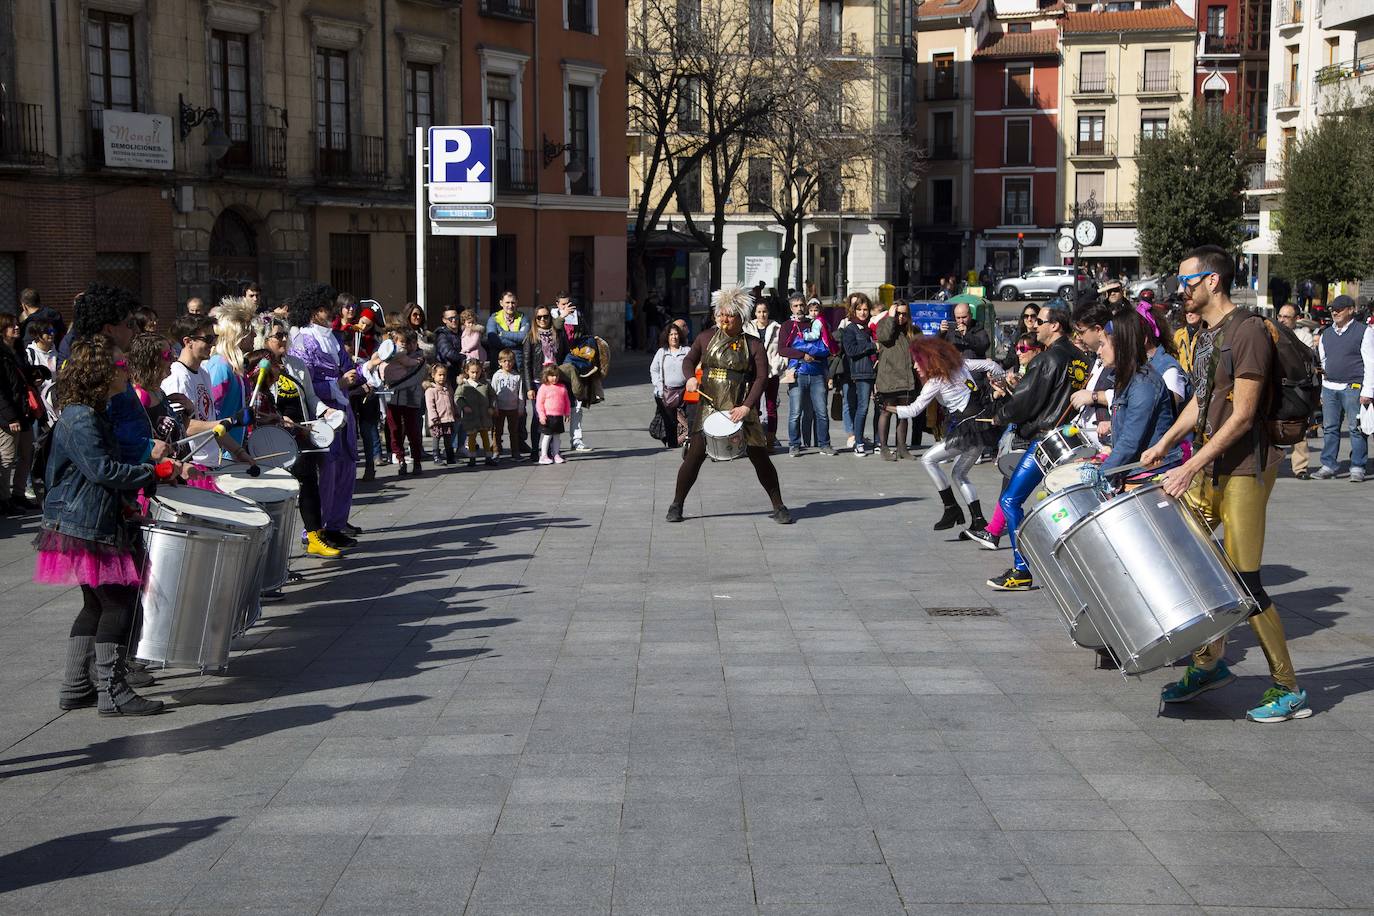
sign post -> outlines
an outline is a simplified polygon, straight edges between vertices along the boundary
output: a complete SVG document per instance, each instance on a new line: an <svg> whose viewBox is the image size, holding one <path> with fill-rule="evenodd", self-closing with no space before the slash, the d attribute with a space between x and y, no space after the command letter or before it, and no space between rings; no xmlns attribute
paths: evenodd
<svg viewBox="0 0 1374 916"><path fill-rule="evenodd" d="M438 236L495 236L494 132L490 125L432 126L427 129L417 126L415 138L416 246L417 299L428 319L425 285L427 233Z"/></svg>

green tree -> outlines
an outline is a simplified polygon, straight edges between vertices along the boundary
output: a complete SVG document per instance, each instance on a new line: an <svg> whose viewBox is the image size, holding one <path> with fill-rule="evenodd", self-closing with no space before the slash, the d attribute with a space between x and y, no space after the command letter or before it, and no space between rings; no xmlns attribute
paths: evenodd
<svg viewBox="0 0 1374 916"><path fill-rule="evenodd" d="M1374 276L1374 118L1369 109L1352 109L1341 115L1325 115L1296 144L1284 160L1282 204L1274 219L1280 252L1277 271L1294 282L1312 278L1323 301L1328 283Z"/></svg>
<svg viewBox="0 0 1374 916"><path fill-rule="evenodd" d="M1243 192L1247 185L1246 128L1239 118L1208 113L1200 107L1194 107L1177 123L1171 124L1167 136L1159 139L1141 138L1137 158L1136 200L1138 245L1143 268L1163 272L1173 270L1188 250L1200 244L1215 244L1235 252L1242 239Z"/></svg>

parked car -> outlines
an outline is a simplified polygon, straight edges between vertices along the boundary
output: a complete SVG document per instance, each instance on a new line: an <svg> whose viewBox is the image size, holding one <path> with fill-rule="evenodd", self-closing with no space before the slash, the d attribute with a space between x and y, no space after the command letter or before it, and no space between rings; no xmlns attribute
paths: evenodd
<svg viewBox="0 0 1374 916"><path fill-rule="evenodd" d="M1073 266L1042 265L1029 269L1018 277L1012 277L998 282L994 295L1005 302L1039 297L1050 298L1058 296L1072 302L1075 294L1074 288L1075 276Z"/></svg>
<svg viewBox="0 0 1374 916"><path fill-rule="evenodd" d="M1150 290L1157 301L1163 301L1172 291L1166 282L1173 274L1159 274L1139 278L1127 284L1126 291L1129 298L1136 301L1144 290Z"/></svg>

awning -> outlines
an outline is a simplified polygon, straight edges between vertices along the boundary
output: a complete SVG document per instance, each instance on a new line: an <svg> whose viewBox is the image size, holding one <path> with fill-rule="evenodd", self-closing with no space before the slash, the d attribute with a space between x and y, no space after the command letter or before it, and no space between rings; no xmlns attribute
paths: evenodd
<svg viewBox="0 0 1374 916"><path fill-rule="evenodd" d="M675 249L691 251L708 251L707 247L689 234L677 230L657 229L648 233L645 247L650 250L659 249ZM630 229L630 241L633 242L633 230Z"/></svg>
<svg viewBox="0 0 1374 916"><path fill-rule="evenodd" d="M1241 246L1242 253L1249 255L1267 255L1272 256L1281 254L1277 237L1270 233L1265 232L1252 239L1245 241Z"/></svg>

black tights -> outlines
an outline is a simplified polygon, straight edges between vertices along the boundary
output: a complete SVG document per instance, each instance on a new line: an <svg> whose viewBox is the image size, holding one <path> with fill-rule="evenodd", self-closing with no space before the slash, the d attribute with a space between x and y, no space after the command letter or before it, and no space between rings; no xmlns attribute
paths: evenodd
<svg viewBox="0 0 1374 916"><path fill-rule="evenodd" d="M677 476L676 487L673 503L680 506L695 483L699 472L707 457L704 433L698 432L691 435ZM777 473L769 456L769 451L766 447L748 446L745 454L753 466L758 479L768 495L775 509L783 505Z"/></svg>
<svg viewBox="0 0 1374 916"><path fill-rule="evenodd" d="M883 448L888 448L888 437L891 421L896 415L889 412L884 408L880 408L878 418L878 445ZM910 421L898 418L897 421L896 446L901 449L906 448L909 425Z"/></svg>
<svg viewBox="0 0 1374 916"><path fill-rule="evenodd" d="M319 454L300 455L290 471L300 485L298 501L298 509L302 523L308 531L316 531L322 529L321 501L318 478Z"/></svg>
<svg viewBox="0 0 1374 916"><path fill-rule="evenodd" d="M83 607L73 624L69 635L73 637L87 637L94 636L97 643L127 643L130 636L138 590L137 586L119 585L86 586L82 584Z"/></svg>

